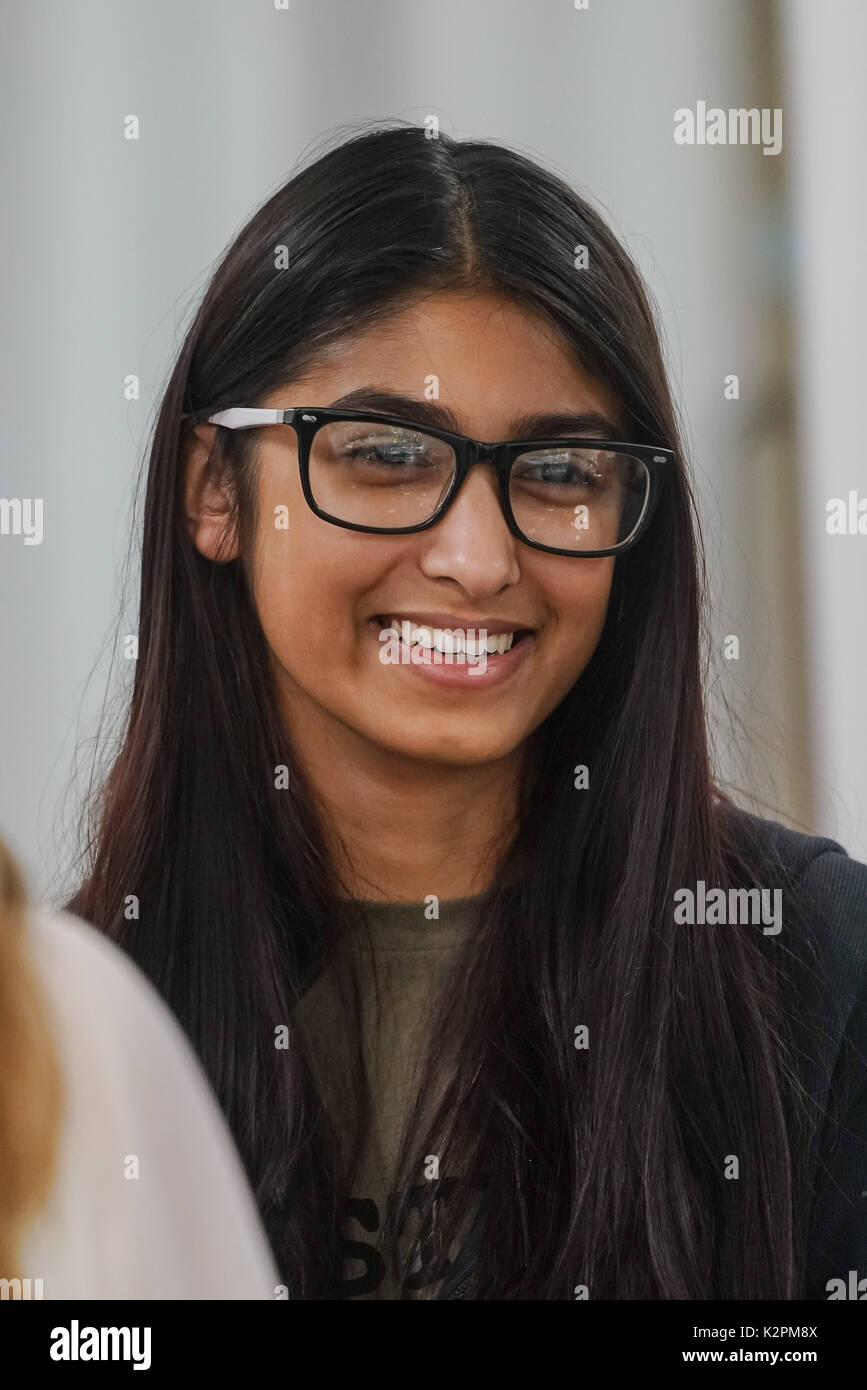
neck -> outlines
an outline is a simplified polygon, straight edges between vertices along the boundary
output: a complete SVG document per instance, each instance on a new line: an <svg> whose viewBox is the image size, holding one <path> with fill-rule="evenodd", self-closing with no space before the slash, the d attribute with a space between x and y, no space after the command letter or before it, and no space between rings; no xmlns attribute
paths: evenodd
<svg viewBox="0 0 867 1390"><path fill-rule="evenodd" d="M517 825L520 755L480 765L456 765L419 761L378 746L333 720L303 719L303 732L293 719L290 733L325 820L330 852L345 896L377 902L420 902L434 894L440 901L473 896L487 891L496 873L499 856Z"/></svg>

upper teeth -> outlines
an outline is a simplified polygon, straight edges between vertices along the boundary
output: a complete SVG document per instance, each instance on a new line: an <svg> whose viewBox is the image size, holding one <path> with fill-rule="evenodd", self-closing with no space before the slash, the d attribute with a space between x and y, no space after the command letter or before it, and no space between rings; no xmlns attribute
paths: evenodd
<svg viewBox="0 0 867 1390"><path fill-rule="evenodd" d="M391 617L385 625L396 630L409 645L418 645L424 648L437 650L443 654L463 653L472 657L495 653L504 654L512 647L515 632L488 635L484 629L464 629L442 628L416 624L411 620Z"/></svg>

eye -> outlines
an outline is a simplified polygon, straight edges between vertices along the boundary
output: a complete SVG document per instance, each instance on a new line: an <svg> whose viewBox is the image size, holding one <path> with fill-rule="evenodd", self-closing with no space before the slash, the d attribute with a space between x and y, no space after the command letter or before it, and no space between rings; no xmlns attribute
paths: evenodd
<svg viewBox="0 0 867 1390"><path fill-rule="evenodd" d="M423 463L429 459L430 451L429 446L421 440L415 441L408 437L397 438L381 436L376 438L369 436L348 441L343 446L341 452L343 458L395 466Z"/></svg>
<svg viewBox="0 0 867 1390"><path fill-rule="evenodd" d="M518 460L512 474L513 480L553 485L593 488L604 480L596 457L592 453L569 448L561 450L532 451Z"/></svg>

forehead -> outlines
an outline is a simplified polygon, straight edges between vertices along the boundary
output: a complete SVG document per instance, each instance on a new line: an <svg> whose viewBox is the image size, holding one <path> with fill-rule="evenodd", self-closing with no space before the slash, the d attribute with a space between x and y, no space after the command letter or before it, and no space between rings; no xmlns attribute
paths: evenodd
<svg viewBox="0 0 867 1390"><path fill-rule="evenodd" d="M538 410L597 411L619 422L624 415L615 396L583 367L569 343L540 314L494 293L436 292L396 306L379 321L330 345L306 374L291 384L294 395L301 387L307 404L324 406L361 385L373 382L385 389L421 399L437 399L450 408L467 432L481 438L501 438L511 420ZM287 391L273 392L273 404L281 404Z"/></svg>

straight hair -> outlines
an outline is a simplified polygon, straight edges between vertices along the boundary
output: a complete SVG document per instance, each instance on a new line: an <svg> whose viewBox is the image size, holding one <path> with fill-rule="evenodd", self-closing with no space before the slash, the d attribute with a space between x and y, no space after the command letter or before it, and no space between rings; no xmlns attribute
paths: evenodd
<svg viewBox="0 0 867 1390"><path fill-rule="evenodd" d="M124 740L93 808L81 886L69 906L124 947L164 995L192 1039L229 1119L291 1297L329 1298L341 1267L340 1224L370 1121L371 1097L362 1056L358 990L341 963L340 879L328 850L322 809L280 716L248 573L256 519L256 431L217 431L212 462L232 478L241 558L215 564L193 548L182 509L184 446L193 423L224 407L255 404L311 366L327 346L376 323L421 294L492 292L547 320L584 369L613 392L631 422L632 440L675 449L679 460L642 542L616 560L609 616L588 668L531 738L518 821L441 995L426 1047L424 1076L405 1127L393 1205L379 1237L390 1267L405 1277L413 1261L438 1270L469 1220L475 1193L487 1193L483 1231L463 1292L467 1298L568 1299L583 1285L593 1299L797 1298L803 1210L791 1140L798 1112L779 963L755 926L685 927L674 924L674 892L702 880L724 890L769 883L763 846L712 775L703 693L702 606L706 577L693 499L653 311L636 266L597 212L559 176L512 149L386 121L355 133L294 174L249 220L220 261L187 334L159 407L149 460L142 554L138 660ZM343 982L333 1030L347 1041L338 1112L326 1104L296 1004L325 969ZM432 1153L443 1177L425 1184L420 1206L408 1193ZM420 1233L407 1252L397 1236L412 1216ZM572 773L586 764L590 786L576 792ZM290 1047L274 1048L274 1027L288 1026ZM288 768L288 789L274 789L274 766ZM724 1172L730 1155L739 1158L738 1182ZM586 266L576 270L575 247L587 247ZM590 1045L574 1046L582 1024Z"/></svg>

